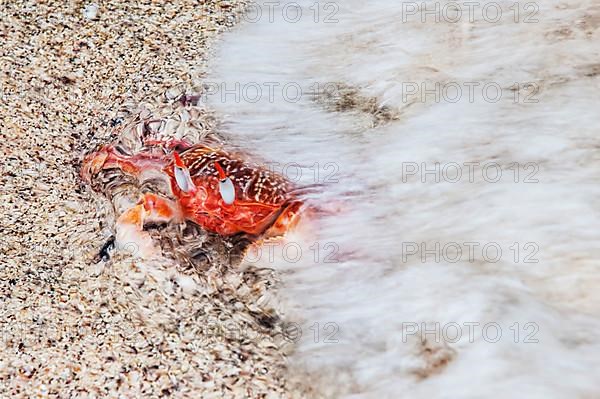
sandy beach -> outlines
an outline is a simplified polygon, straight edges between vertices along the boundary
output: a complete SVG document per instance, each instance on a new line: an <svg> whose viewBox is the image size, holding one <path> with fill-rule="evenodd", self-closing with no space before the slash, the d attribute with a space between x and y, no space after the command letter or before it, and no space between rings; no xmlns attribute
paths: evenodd
<svg viewBox="0 0 600 399"><path fill-rule="evenodd" d="M205 62L216 37L234 24L240 2L196 2L183 0L162 4L151 2L145 4L61 2L3 2L0 6L0 103L2 174L0 189L1 238L0 279L0 398L75 397L86 398L197 397L286 397L285 360L275 321L257 316L269 311L266 298L276 281L273 273L214 266L203 273L182 274L174 261L165 260L151 272L130 256L116 254L110 261L98 260L98 253L111 234L111 216L103 201L82 184L77 171L83 154L140 113L140 103L164 117L173 114L168 93L198 92L201 88ZM208 114L195 115L198 123L210 123ZM188 287L200 284L201 290Z"/></svg>
<svg viewBox="0 0 600 399"><path fill-rule="evenodd" d="M436 398L590 399L599 397L600 339L599 255L600 177L598 92L600 88L600 6L597 0L549 2L394 2L387 0L328 2L267 2L250 12L243 0L162 3L0 2L0 153L3 157L0 190L0 398ZM256 220L255 208L243 215L244 206L262 205L264 180L244 171L212 148L183 165L154 152L137 179L110 164L85 184L79 174L84 155L106 143L119 143L114 152L124 156L139 155L140 143L153 135L211 142L247 155L254 171L268 167L294 183L287 193L303 204L300 223L258 254L243 251L252 239L242 235L215 234L222 228ZM147 222L140 216L120 231L115 221L129 205L139 204L140 193L163 194L170 190L175 218ZM129 245L127 232L143 234L149 246ZM229 167L233 191L221 188L228 176L216 166L222 161ZM173 166L173 181L151 169L158 165ZM206 206L209 191L219 206ZM275 201L271 211L289 203Z"/></svg>

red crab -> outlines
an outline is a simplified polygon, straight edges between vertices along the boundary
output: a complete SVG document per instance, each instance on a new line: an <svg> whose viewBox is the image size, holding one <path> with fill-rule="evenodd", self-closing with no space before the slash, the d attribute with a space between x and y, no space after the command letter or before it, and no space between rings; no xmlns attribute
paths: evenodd
<svg viewBox="0 0 600 399"><path fill-rule="evenodd" d="M84 158L81 176L90 183L100 171L116 168L129 175L137 177L150 171L158 172L169 180L172 199L149 193L144 194L138 203L119 217L118 224L134 225L141 231L145 222L192 221L208 231L227 236L244 233L256 236L271 237L282 235L297 222L302 201L294 195L292 184L282 176L265 168L257 166L245 160L241 156L200 144L191 146L185 143L172 143L158 155L151 151L144 151L134 156L123 155L113 146L106 146ZM176 147L185 147L181 151Z"/></svg>

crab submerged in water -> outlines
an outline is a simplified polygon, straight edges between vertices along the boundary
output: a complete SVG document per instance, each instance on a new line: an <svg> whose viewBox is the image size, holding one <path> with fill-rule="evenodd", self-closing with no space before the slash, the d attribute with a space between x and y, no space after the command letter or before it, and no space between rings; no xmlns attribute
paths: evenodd
<svg viewBox="0 0 600 399"><path fill-rule="evenodd" d="M230 237L239 233L265 238L280 236L297 223L302 202L294 193L292 184L284 177L265 168L254 165L238 155L202 144L190 145L183 141L160 147L159 153L149 150L133 155L122 154L115 146L104 146L98 151L85 156L82 167L82 177L90 184L101 171L117 169L125 174L138 178L151 172L167 179L170 192L168 197L149 192L143 194L139 202L119 216L117 223L117 231L142 232L145 224L151 223L191 221L207 231Z"/></svg>

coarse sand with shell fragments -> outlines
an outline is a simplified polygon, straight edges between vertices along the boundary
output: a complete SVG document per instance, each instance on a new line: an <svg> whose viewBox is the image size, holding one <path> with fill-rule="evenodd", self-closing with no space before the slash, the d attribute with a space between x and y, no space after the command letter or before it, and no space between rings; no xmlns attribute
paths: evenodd
<svg viewBox="0 0 600 399"><path fill-rule="evenodd" d="M0 398L63 397L171 397L218 398L225 397L278 398L313 395L285 378L286 354L293 345L282 335L282 324L270 301L278 280L272 270L237 269L216 256L203 258L203 266L186 267L174 256L144 264L123 252L114 252L108 261L98 256L111 234L113 216L103 200L82 184L78 174L82 155L96 145L110 140L115 131L148 112L176 129L182 122L182 113L190 115L185 104L176 101L183 92L200 92L210 46L219 34L233 25L243 3L175 1L163 4L155 2L132 3L30 2L22 1L0 2L0 103L2 174L0 189ZM208 109L191 112L194 126L210 130L217 123Z"/></svg>

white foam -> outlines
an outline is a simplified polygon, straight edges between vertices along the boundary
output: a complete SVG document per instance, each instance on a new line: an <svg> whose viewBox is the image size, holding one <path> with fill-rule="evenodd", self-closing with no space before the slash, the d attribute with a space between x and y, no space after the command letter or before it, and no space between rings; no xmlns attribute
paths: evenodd
<svg viewBox="0 0 600 399"><path fill-rule="evenodd" d="M312 165L333 162L339 167L338 183L329 183L309 199L315 206L339 211L304 223L303 233L292 237L304 251L299 261L291 262L278 253L272 262L264 255L259 262L285 272L281 299L289 318L302 324L303 336L291 364L314 373L324 392L333 396L388 397L407 396L437 398L523 397L532 398L598 396L597 370L600 365L599 283L598 262L600 253L599 214L598 100L599 78L591 72L598 67L598 33L591 21L599 20L600 10L589 1L566 1L560 6L539 4L538 23L515 23L512 16L491 24L478 16L473 23L464 18L458 23L421 23L417 15L403 21L402 2L378 1L337 3L336 24L314 23L309 2L303 3L305 19L291 24L280 17L242 24L224 39L208 80L223 87L274 82L302 87L304 94L297 102L285 101L279 88L270 99L265 90L257 103L218 94L207 97L210 105L219 111L234 142L282 165L293 161L304 167L302 183L313 183ZM401 332L405 327L423 323L498 323L504 334L498 343L489 343L479 331L472 343L465 333L459 342L434 342L435 346L454 353L446 365L422 379L417 374L429 365L421 340ZM399 118L373 127L364 111L332 112L307 94L312 86L341 81L399 112ZM464 177L458 182L421 183L420 176L402 174L407 162L426 165L472 162L520 163L519 183L515 183L510 169L503 169L503 178L497 183L486 182L479 173L472 184ZM467 242L498 243L504 252L499 262L491 263L478 251L473 262L463 258L455 263L428 257L423 263L418 255L403 257L403 242L429 245ZM471 103L464 92L461 101L418 101L406 91L425 81L447 83L495 83L503 89L503 99L493 104L477 94ZM515 102L510 86L520 82L520 96L528 95L522 84L532 81L539 89L534 103ZM337 244L339 263L324 263L325 243ZM326 322L336 323L338 344L324 343ZM538 263L523 263L526 242L536 244ZM539 183L525 184L522 180L535 169L523 168L528 162L537 165ZM534 323L536 343L525 343L525 323ZM315 241L321 249L319 263L313 260ZM317 344L310 325L320 322ZM512 328L518 321L520 333L516 344ZM519 242L518 263L510 247ZM531 13L521 5L521 19ZM512 3L500 2L507 14Z"/></svg>

